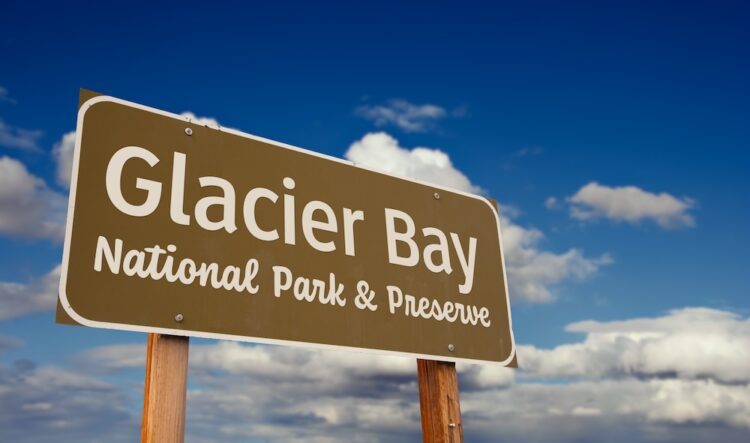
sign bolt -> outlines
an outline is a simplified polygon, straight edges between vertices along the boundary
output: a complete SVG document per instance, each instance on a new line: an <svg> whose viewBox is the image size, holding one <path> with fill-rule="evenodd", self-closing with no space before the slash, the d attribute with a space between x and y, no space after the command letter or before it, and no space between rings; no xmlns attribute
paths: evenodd
<svg viewBox="0 0 750 443"><path fill-rule="evenodd" d="M189 136L191 136L193 132L194 131L190 128L185 128L185 134Z"/></svg>
<svg viewBox="0 0 750 443"><path fill-rule="evenodd" d="M436 200L439 200L440 198L440 194L437 192L436 191L433 195Z"/></svg>
<svg viewBox="0 0 750 443"><path fill-rule="evenodd" d="M449 423L448 426L450 428L455 428L456 426L456 424L454 423Z"/></svg>
<svg viewBox="0 0 750 443"><path fill-rule="evenodd" d="M452 344L448 344L448 349L451 353L452 352L455 350L455 346Z"/></svg>
<svg viewBox="0 0 750 443"><path fill-rule="evenodd" d="M177 314L176 314L174 318L175 322L181 323L184 319L184 318L183 314L179 313Z"/></svg>

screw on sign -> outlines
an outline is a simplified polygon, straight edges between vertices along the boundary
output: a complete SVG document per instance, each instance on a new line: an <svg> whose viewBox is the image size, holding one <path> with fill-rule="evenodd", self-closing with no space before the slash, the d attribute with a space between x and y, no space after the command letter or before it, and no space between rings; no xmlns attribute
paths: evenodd
<svg viewBox="0 0 750 443"><path fill-rule="evenodd" d="M143 424L143 441L180 441L183 431L188 336L323 348L339 348L413 357L417 359L423 432L426 441L461 441L462 431L455 361L515 366L515 350L496 205L481 197L377 172L345 161L224 128L201 126L180 116L82 90L57 317L61 323L150 333Z"/></svg>

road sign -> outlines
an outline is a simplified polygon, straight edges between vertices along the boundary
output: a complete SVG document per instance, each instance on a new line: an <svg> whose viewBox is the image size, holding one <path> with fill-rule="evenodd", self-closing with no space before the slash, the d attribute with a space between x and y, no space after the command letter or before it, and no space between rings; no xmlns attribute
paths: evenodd
<svg viewBox="0 0 750 443"><path fill-rule="evenodd" d="M60 303L73 320L86 326L167 334L274 343L353 348L439 360L511 363L515 355L497 212L488 199L434 185L388 175L335 158L228 129L203 125L190 119L107 96L90 98L80 107L60 290Z"/></svg>

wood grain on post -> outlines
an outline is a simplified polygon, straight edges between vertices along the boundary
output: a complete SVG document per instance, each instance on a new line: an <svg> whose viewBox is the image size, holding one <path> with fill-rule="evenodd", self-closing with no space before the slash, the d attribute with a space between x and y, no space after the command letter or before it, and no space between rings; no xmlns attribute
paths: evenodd
<svg viewBox="0 0 750 443"><path fill-rule="evenodd" d="M189 337L183 337L149 333L148 341L141 439L142 443L180 443L184 441L186 386L188 366Z"/></svg>
<svg viewBox="0 0 750 443"><path fill-rule="evenodd" d="M429 360L417 359L423 443L463 443L463 432L460 409L459 394L455 363Z"/></svg>

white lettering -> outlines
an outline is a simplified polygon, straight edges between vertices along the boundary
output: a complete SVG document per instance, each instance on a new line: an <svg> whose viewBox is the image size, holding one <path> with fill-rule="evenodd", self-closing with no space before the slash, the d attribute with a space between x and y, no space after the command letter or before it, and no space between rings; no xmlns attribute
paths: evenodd
<svg viewBox="0 0 750 443"><path fill-rule="evenodd" d="M185 214L183 209L184 203L185 171L186 155L183 153L175 152L173 156L173 168L170 207L170 218L176 223L183 225L189 225L190 221L190 217Z"/></svg>
<svg viewBox="0 0 750 443"><path fill-rule="evenodd" d="M364 212L360 210L354 211L348 208L343 208L344 228L344 235L345 251L346 255L353 256L355 255L354 230L354 223L357 221L364 221Z"/></svg>
<svg viewBox="0 0 750 443"><path fill-rule="evenodd" d="M423 257L426 267L431 271L435 273L444 272L447 274L452 274L452 268L450 264L450 258L448 241L445 235L441 230L432 227L422 228L422 232L425 237L430 236L437 237L438 243L426 246L423 252ZM436 264L432 257L437 251L440 255L440 263Z"/></svg>
<svg viewBox="0 0 750 443"><path fill-rule="evenodd" d="M412 239L415 233L415 226L411 217L404 212L389 208L385 208L385 216L387 239L388 258L389 263L412 267L418 263L419 259L419 255L417 245ZM406 257L399 256L398 251L397 242L405 243L409 249L409 255ZM396 218L402 220L406 225L406 232L396 232L395 223Z"/></svg>
<svg viewBox="0 0 750 443"><path fill-rule="evenodd" d="M330 273L328 282L317 279L311 279L306 277L300 276L293 278L291 271L287 268L283 266L273 266L274 278L274 294L277 298L281 296L282 291L288 291L291 287L294 298L299 301L313 302L317 299L319 303L342 307L346 305L346 299L342 298L342 294L344 290L344 285L336 282L335 274Z"/></svg>
<svg viewBox="0 0 750 443"><path fill-rule="evenodd" d="M199 178L200 187L206 187L211 186L221 188L223 196L207 196L200 199L197 203L195 209L195 216L199 225L205 229L211 231L219 230L223 228L226 232L231 233L237 230L235 222L235 192L233 186L227 181L218 177L207 176ZM208 217L208 211L210 207L218 204L223 210L221 220L216 222L211 221Z"/></svg>
<svg viewBox="0 0 750 443"><path fill-rule="evenodd" d="M459 259L460 264L464 273L464 283L459 285L459 291L463 294L467 294L471 291L473 284L474 270L476 254L476 249L477 241L475 237L470 237L469 242L469 249L467 257L464 255L463 248L457 234L451 233L451 238L455 249Z"/></svg>
<svg viewBox="0 0 750 443"><path fill-rule="evenodd" d="M108 164L106 172L106 189L110 200L117 209L128 215L136 217L144 217L150 215L157 208L161 195L161 183L141 178L137 178L135 188L147 191L147 197L144 203L137 205L130 204L125 199L122 193L121 183L122 171L126 162L133 158L138 158L147 162L149 166L154 167L160 160L151 152L143 148L135 146L128 146L120 149L113 155Z"/></svg>
<svg viewBox="0 0 750 443"><path fill-rule="evenodd" d="M120 262L122 254L122 249L123 243L121 239L115 239L115 251L113 253L107 240L104 236L99 236L97 240L94 269L98 272L101 272L102 266L102 255L104 254L110 270L113 274L118 274L120 269Z"/></svg>
<svg viewBox="0 0 750 443"><path fill-rule="evenodd" d="M399 287L393 286L387 286L386 290L387 289L389 301L389 310L391 314L395 314L396 308L400 307L403 303L403 294Z"/></svg>
<svg viewBox="0 0 750 443"><path fill-rule="evenodd" d="M258 226L256 218L256 207L257 201L261 198L269 199L272 203L276 203L279 195L265 188L255 188L248 192L245 198L243 208L243 213L246 226L251 234L260 240L269 241L277 240L279 235L276 229L268 231L263 230Z"/></svg>
<svg viewBox="0 0 750 443"><path fill-rule="evenodd" d="M115 240L113 251L106 237L98 236L94 268L99 273L102 269L102 257L106 260L111 273L117 275L121 271L128 276L137 276L144 279L149 278L156 281L166 278L168 282L173 283L178 281L185 285L189 285L198 280L199 284L204 287L209 285L215 289L224 289L239 292L248 292L255 295L259 290L259 286L253 282L258 273L259 265L257 259L248 259L243 272L239 267L231 265L224 268L221 279L218 279L219 267L218 263L203 263L199 265L193 260L189 258L183 258L178 262L176 270L174 257L169 255L177 251L176 246L169 244L165 250L158 245L140 250L134 249L126 251L123 258L123 242L119 239ZM166 258L160 269L159 262L159 257L166 254ZM150 258L146 265L147 257L150 253Z"/></svg>
<svg viewBox="0 0 750 443"><path fill-rule="evenodd" d="M336 248L334 241L322 242L315 237L314 229L318 229L328 232L337 232L337 221L334 213L331 207L322 201L313 200L308 203L303 210L302 217L302 227L305 238L312 247L322 252L333 252ZM314 220L313 216L316 210L324 213L326 220L322 221Z"/></svg>
<svg viewBox="0 0 750 443"><path fill-rule="evenodd" d="M295 200L294 196L285 193L284 198L284 240L286 244L295 245L296 240L295 221ZM295 186L295 181L290 177L285 177L283 180L284 187L289 190L293 190Z"/></svg>
<svg viewBox="0 0 750 443"><path fill-rule="evenodd" d="M403 293L399 287L390 285L386 287L388 294L390 314L395 314L403 305L403 314L407 317L430 319L452 323L458 321L465 325L470 325L474 326L480 324L487 328L491 326L491 322L488 308L448 301L441 302L435 299L431 299L427 297L417 297L413 295Z"/></svg>

